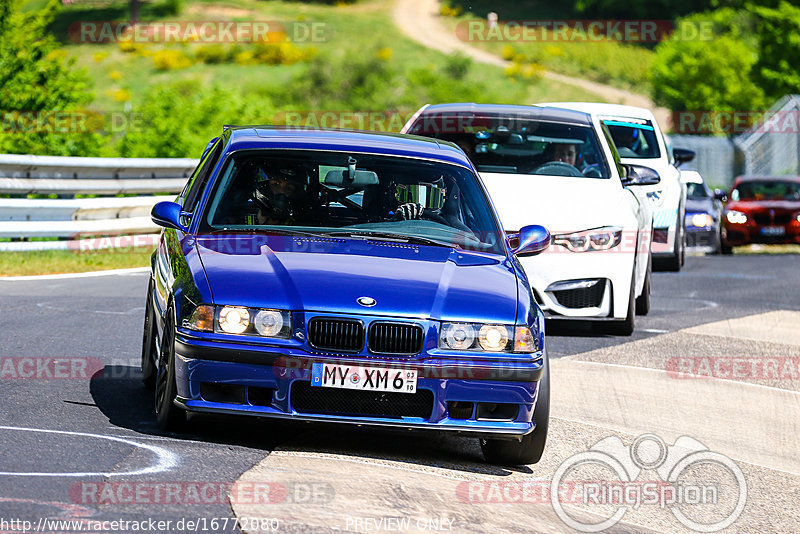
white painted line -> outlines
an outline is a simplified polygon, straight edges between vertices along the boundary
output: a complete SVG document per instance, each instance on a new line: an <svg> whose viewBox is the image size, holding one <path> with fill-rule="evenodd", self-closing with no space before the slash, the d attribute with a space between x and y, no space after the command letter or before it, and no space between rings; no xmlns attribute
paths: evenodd
<svg viewBox="0 0 800 534"><path fill-rule="evenodd" d="M654 333L658 334L669 333L669 330L657 329L642 329L639 331L647 333Z"/></svg>
<svg viewBox="0 0 800 534"><path fill-rule="evenodd" d="M135 470L114 472L0 472L0 476L43 477L84 477L101 476L105 477L118 476L130 476L157 473L171 470L179 464L178 457L175 453L153 445L139 443L124 438L88 433L56 430L6 426L0 426L0 430L28 432L85 437L114 441L138 448L147 450L155 454L158 458L158 462L151 466Z"/></svg>
<svg viewBox="0 0 800 534"><path fill-rule="evenodd" d="M74 273L22 276L10 276L6 277L0 276L0 281L25 281L48 280L79 278L85 278L114 275L123 275L147 272L150 270L150 267L134 267L136 268L117 269L109 270Z"/></svg>

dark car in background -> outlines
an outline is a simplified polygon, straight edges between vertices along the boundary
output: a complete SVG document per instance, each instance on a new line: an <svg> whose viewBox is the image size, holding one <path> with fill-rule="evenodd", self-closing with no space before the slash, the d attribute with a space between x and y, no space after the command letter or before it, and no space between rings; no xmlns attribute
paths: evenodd
<svg viewBox="0 0 800 534"><path fill-rule="evenodd" d="M769 244L783 244L800 243L800 176L744 176L736 179L731 190L730 199L723 212L722 240L721 249L724 254L732 253L732 247L754 243Z"/></svg>
<svg viewBox="0 0 800 534"><path fill-rule="evenodd" d="M697 252L719 253L721 248L721 224L723 201L726 197L726 192L719 189L711 190L699 173L692 171L683 171L682 180L686 184L687 194L685 218L686 240L687 248Z"/></svg>

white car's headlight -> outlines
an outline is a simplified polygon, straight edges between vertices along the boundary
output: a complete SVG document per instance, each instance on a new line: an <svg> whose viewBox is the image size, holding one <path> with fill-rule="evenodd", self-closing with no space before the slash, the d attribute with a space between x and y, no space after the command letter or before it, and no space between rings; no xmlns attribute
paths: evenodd
<svg viewBox="0 0 800 534"><path fill-rule="evenodd" d="M748 219L746 214L738 211L731 210L726 213L726 217L727 221L733 224L742 224L746 223Z"/></svg>
<svg viewBox="0 0 800 534"><path fill-rule="evenodd" d="M529 353L539 351L539 344L538 339L527 326L515 326L492 324L460 323L442 323L440 331L439 344L439 349L473 351Z"/></svg>
<svg viewBox="0 0 800 534"><path fill-rule="evenodd" d="M564 247L573 252L586 252L607 250L617 246L621 242L622 236L622 229L618 227L603 227L584 231L567 234L558 234L553 236L553 243Z"/></svg>
<svg viewBox="0 0 800 534"><path fill-rule="evenodd" d="M201 305L196 308L189 319L184 321L182 326L192 330L230 334L254 335L287 339L291 337L292 328L290 311L230 306L221 306Z"/></svg>
<svg viewBox="0 0 800 534"><path fill-rule="evenodd" d="M710 214L704 213L696 213L691 215L690 222L692 226L700 228L711 227L714 223L714 219Z"/></svg>

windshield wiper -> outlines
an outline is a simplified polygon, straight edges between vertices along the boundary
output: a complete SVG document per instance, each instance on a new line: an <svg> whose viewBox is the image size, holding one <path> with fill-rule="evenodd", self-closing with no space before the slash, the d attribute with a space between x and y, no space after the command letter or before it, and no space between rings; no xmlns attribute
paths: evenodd
<svg viewBox="0 0 800 534"><path fill-rule="evenodd" d="M211 235L231 233L241 233L252 234L259 233L277 235L314 237L327 236L328 234L321 232L313 232L285 229L263 228L232 228L216 230L211 232L208 232L207 235Z"/></svg>
<svg viewBox="0 0 800 534"><path fill-rule="evenodd" d="M438 246L450 248L462 248L454 243L446 242L424 237L389 232L373 231L338 231L327 234L332 237L343 237L360 238L394 242L411 243Z"/></svg>

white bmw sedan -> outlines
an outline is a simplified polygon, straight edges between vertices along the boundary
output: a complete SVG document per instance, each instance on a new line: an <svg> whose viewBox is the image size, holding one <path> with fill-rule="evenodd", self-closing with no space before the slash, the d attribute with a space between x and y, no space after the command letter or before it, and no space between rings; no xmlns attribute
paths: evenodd
<svg viewBox="0 0 800 534"><path fill-rule="evenodd" d="M648 313L650 293L652 210L640 186L656 184L659 180L657 173L648 168L621 163L607 128L584 112L528 106L460 104L423 106L405 125L401 132L432 137L455 143L465 151L485 183L510 238L522 227L534 223L547 227L553 237L553 246L538 256L520 258L539 305L549 318L597 321L609 333L629 335L633 332L635 315Z"/></svg>
<svg viewBox="0 0 800 534"><path fill-rule="evenodd" d="M641 107L599 103L567 102L539 104L543 106L571 109L588 113L606 125L618 150L622 163L633 163L650 167L658 173L661 179L658 184L643 188L653 207L654 225L652 251L656 268L679 272L684 263L685 255L685 225L686 185L677 166L694 158L694 152L681 149L672 149L651 111Z"/></svg>

